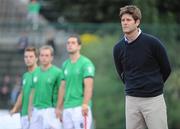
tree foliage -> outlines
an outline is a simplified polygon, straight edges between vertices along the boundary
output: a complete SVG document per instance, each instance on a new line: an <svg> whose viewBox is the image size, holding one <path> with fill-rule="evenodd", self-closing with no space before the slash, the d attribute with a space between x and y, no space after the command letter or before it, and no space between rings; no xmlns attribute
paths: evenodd
<svg viewBox="0 0 180 129"><path fill-rule="evenodd" d="M93 22L97 23L108 22L118 22L118 20L119 8L125 5L132 4L134 4L141 8L143 15L143 21L146 23L180 23L180 1L178 0L148 0L144 1L140 0L88 0L38 0L40 1L44 1L40 3L42 3L42 7L41 12L44 16L52 22L57 22L62 18L69 22Z"/></svg>
<svg viewBox="0 0 180 129"><path fill-rule="evenodd" d="M67 21L72 22L97 22L95 23L104 22L112 22L117 21L118 14L119 12L119 8L127 4L131 4L132 3L131 0L110 0L112 1L106 0L89 0L91 1L85 0L51 0L50 4L51 3L53 5L51 11L56 10L55 12L59 12L55 14L57 15L55 16L50 18L51 20L56 21L58 17L64 17ZM45 14L46 7L43 7L44 11L43 11ZM49 0L45 0L47 1Z"/></svg>

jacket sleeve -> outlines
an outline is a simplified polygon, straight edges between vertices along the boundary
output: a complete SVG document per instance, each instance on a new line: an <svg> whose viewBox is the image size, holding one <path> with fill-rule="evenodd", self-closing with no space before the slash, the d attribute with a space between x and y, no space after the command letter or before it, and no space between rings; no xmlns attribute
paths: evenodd
<svg viewBox="0 0 180 129"><path fill-rule="evenodd" d="M119 57L120 53L120 49L116 46L118 45L116 45L113 50L114 63L116 68L116 70L119 76L123 82L124 83L125 83L123 69L120 59L120 55Z"/></svg>
<svg viewBox="0 0 180 129"><path fill-rule="evenodd" d="M171 68L170 63L168 59L168 57L164 46L160 43L158 43L156 51L156 56L158 63L160 67L160 71L162 75L164 83L166 81L169 76L171 72Z"/></svg>

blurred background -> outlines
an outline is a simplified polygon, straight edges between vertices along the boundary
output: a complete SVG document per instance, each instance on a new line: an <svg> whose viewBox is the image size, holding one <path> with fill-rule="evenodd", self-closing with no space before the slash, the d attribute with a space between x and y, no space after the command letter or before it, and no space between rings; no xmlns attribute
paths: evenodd
<svg viewBox="0 0 180 129"><path fill-rule="evenodd" d="M118 77L113 63L112 52L113 47L123 35L121 29L119 16L119 8L128 4L136 4L142 11L142 22L141 26L142 31L152 34L158 37L163 41L168 53L168 54L172 68L172 72L170 77L166 83L164 92L168 110L168 117L169 129L180 129L180 105L179 101L180 97L180 60L179 56L180 46L180 0L145 0L147 1L138 0L60 0L0 0L0 106L1 112L10 109L15 102L21 86L21 75L26 71L23 59L23 54L24 48L30 45L34 45L38 48L45 43L53 46L55 50L55 57L54 64L60 67L63 61L68 57L65 48L65 43L68 35L72 33L78 33L80 36L83 43L82 53L91 59L94 63L96 67L96 73L94 91L93 102L94 128L99 129L125 129L124 93L124 87Z"/></svg>

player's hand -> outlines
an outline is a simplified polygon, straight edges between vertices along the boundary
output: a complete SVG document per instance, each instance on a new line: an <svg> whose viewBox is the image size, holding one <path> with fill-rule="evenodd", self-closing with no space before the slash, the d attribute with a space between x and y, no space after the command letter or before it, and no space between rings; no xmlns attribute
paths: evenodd
<svg viewBox="0 0 180 129"><path fill-rule="evenodd" d="M62 111L60 109L56 108L55 111L56 118L60 120L62 123Z"/></svg>
<svg viewBox="0 0 180 129"><path fill-rule="evenodd" d="M10 113L11 117L15 112L16 114L16 109L14 108L12 109L11 109L9 113Z"/></svg>
<svg viewBox="0 0 180 129"><path fill-rule="evenodd" d="M32 110L29 110L28 113L28 119L30 122L32 115Z"/></svg>
<svg viewBox="0 0 180 129"><path fill-rule="evenodd" d="M87 104L83 104L82 107L82 115L84 116L88 116L88 109L89 111L88 106Z"/></svg>
<svg viewBox="0 0 180 129"><path fill-rule="evenodd" d="M11 110L10 110L9 114L12 116L15 112L13 109Z"/></svg>

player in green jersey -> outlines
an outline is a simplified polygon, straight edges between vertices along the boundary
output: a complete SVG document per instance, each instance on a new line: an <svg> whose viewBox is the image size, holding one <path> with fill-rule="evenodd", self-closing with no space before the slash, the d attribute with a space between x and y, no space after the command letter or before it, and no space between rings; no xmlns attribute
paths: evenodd
<svg viewBox="0 0 180 129"><path fill-rule="evenodd" d="M86 57L80 54L81 44L80 38L76 35L73 35L68 38L67 45L67 50L69 54L69 59L68 59L64 62L62 66L63 72L63 79L61 83L61 86L59 90L58 103L56 109L56 117L62 119L64 129L90 129L92 121L91 102L91 100L93 92L93 82L94 78L95 70L93 63ZM61 109L63 109L62 117L61 115Z"/></svg>
<svg viewBox="0 0 180 129"><path fill-rule="evenodd" d="M53 54L54 52L52 47L47 45L43 46L42 46L39 51L40 53L39 57L40 65L35 74L33 74L33 84L30 100L30 110L31 108L31 104L33 108L32 112L32 116L31 120L30 129L61 129L61 125L60 121L56 118L55 113L54 104L55 104L57 100L57 95L55 94L59 93L55 90L58 90L61 82L62 74L62 70L52 64L53 58Z"/></svg>
<svg viewBox="0 0 180 129"><path fill-rule="evenodd" d="M37 59L38 53L36 49L37 48L32 47L28 47L25 49L24 56L24 60L27 67L27 72L25 73L24 74L22 78L22 88L20 93L14 106L11 110L10 113L11 115L17 112L21 109L21 121L22 129L28 129L29 125L28 116L28 109L29 97L31 89L32 83L32 76L35 71L36 71L37 67L37 63L38 57Z"/></svg>

